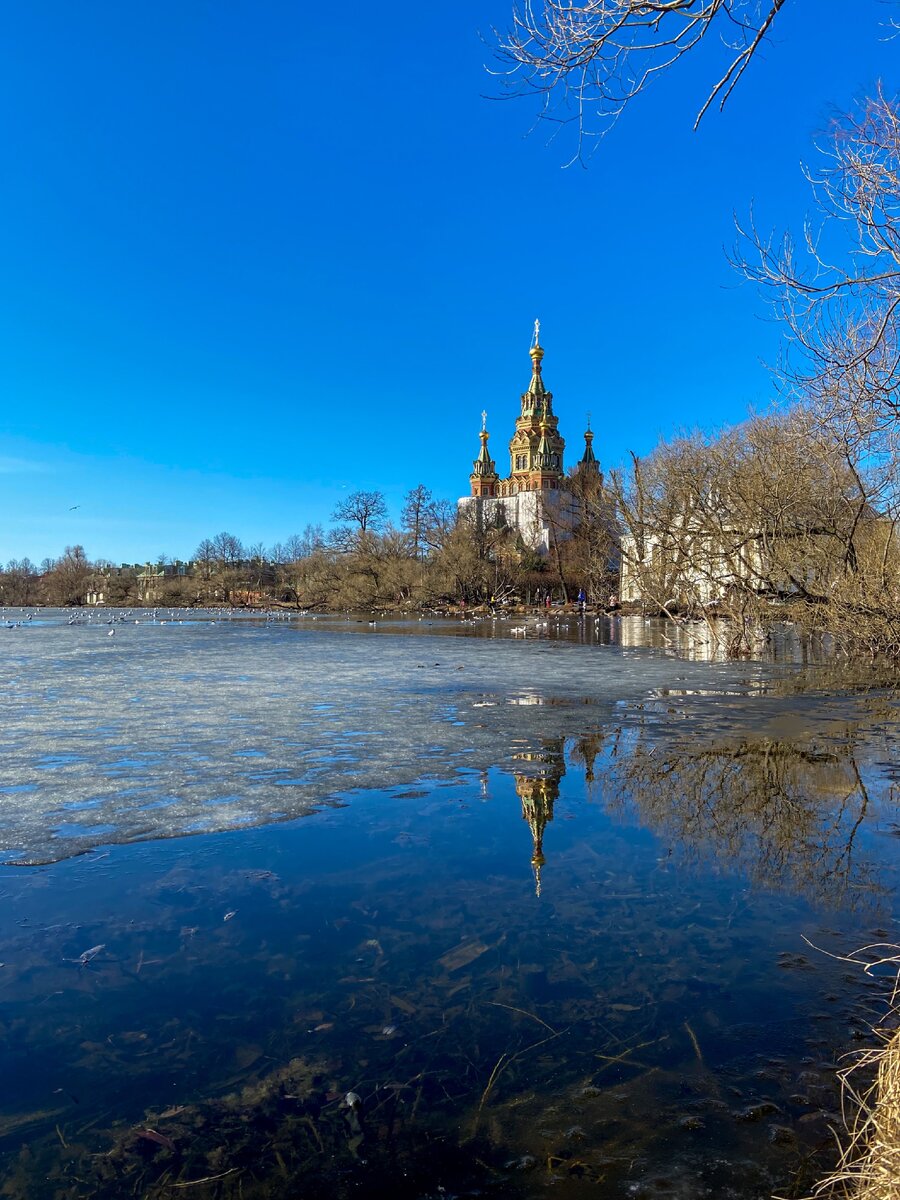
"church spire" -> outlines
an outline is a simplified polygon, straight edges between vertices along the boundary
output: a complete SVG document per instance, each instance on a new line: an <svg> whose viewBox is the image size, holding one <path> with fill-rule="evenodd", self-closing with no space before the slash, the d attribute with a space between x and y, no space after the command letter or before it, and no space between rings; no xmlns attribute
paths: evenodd
<svg viewBox="0 0 900 1200"><path fill-rule="evenodd" d="M587 424L587 428L584 434L585 444L584 455L577 466L595 470L600 468L592 447L592 443L594 435L590 427L590 415L588 412Z"/></svg>
<svg viewBox="0 0 900 1200"><path fill-rule="evenodd" d="M490 456L488 449L488 443L489 435L486 428L487 412L482 411L482 427L479 435L481 443L479 453L473 464L473 470L470 476L470 482L473 496L481 496L492 497L496 495L496 487L498 479L494 460Z"/></svg>

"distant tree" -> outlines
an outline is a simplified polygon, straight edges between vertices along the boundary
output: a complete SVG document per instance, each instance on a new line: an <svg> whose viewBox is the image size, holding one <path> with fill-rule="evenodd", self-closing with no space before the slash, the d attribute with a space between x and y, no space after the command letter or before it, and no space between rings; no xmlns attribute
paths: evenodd
<svg viewBox="0 0 900 1200"><path fill-rule="evenodd" d="M405 498L401 512L401 528L408 537L413 557L417 559L423 557L426 545L425 536L429 518L429 513L432 503L432 492L422 484L419 484L408 492Z"/></svg>
<svg viewBox="0 0 900 1200"><path fill-rule="evenodd" d="M507 525L502 513L492 520L482 521L466 513L455 522L433 564L435 577L434 586L441 580L444 594L471 603L481 603L493 597L498 602L524 590L535 565L531 554L523 551L520 537Z"/></svg>
<svg viewBox="0 0 900 1200"><path fill-rule="evenodd" d="M378 491L364 491L360 490L352 493L336 507L332 515L333 520L355 524L361 533L376 530L384 523L387 515L387 507L383 494Z"/></svg>
<svg viewBox="0 0 900 1200"><path fill-rule="evenodd" d="M216 561L222 567L234 567L245 558L245 550L240 540L233 534L224 531L216 535L212 540Z"/></svg>
<svg viewBox="0 0 900 1200"><path fill-rule="evenodd" d="M88 586L93 568L82 545L67 546L61 557L54 564L47 581L49 600L53 603L61 606L80 605L85 603Z"/></svg>
<svg viewBox="0 0 900 1200"><path fill-rule="evenodd" d="M260 541L245 548L248 571L247 576L249 596L247 600L256 604L267 589L267 585L271 583L274 577L264 544Z"/></svg>
<svg viewBox="0 0 900 1200"><path fill-rule="evenodd" d="M20 560L9 560L0 580L0 587L2 587L2 604L23 607L35 602L38 595L38 571L26 556Z"/></svg>
<svg viewBox="0 0 900 1200"><path fill-rule="evenodd" d="M307 524L302 533L291 535L283 547L284 561L295 562L308 557L324 547L326 540L323 528L320 524Z"/></svg>
<svg viewBox="0 0 900 1200"><path fill-rule="evenodd" d="M212 541L207 538L199 544L194 554L194 560L198 566L201 579L205 581L210 580L216 561L216 549Z"/></svg>
<svg viewBox="0 0 900 1200"><path fill-rule="evenodd" d="M605 603L609 595L618 591L619 535L615 513L615 501L599 471L592 471L576 468L562 481L556 505L547 507L546 515L550 545L550 559L544 565L546 571L552 562L564 600L583 586L590 600Z"/></svg>
<svg viewBox="0 0 900 1200"><path fill-rule="evenodd" d="M356 491L336 506L331 519L342 523L328 533L328 544L336 553L349 554L369 548L372 536L383 525L387 515L387 508L383 493L376 491Z"/></svg>
<svg viewBox="0 0 900 1200"><path fill-rule="evenodd" d="M456 504L447 500L435 500L430 503L426 511L426 520L422 535L427 549L432 553L439 553L446 544L457 524L458 518L458 509Z"/></svg>

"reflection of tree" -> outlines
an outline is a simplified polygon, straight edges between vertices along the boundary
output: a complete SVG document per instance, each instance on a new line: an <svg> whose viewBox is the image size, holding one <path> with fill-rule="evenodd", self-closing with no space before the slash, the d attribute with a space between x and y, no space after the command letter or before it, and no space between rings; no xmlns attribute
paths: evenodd
<svg viewBox="0 0 900 1200"><path fill-rule="evenodd" d="M585 772L585 781L590 792L595 781L595 765L597 757L604 749L609 753L616 754L615 743L610 743L607 735L601 732L594 732L577 737L570 746L569 755L572 762L583 764ZM621 731L616 730L616 741Z"/></svg>
<svg viewBox="0 0 900 1200"><path fill-rule="evenodd" d="M642 821L663 837L672 840L689 858L711 853L747 871L751 878L768 886L790 885L818 900L844 903L859 898L861 887L874 890L868 867L854 860L856 838L869 806L869 796L861 776L852 741L836 748L764 739L748 740L738 744L674 748L640 741L620 761L612 783L614 800L632 805Z"/></svg>
<svg viewBox="0 0 900 1200"><path fill-rule="evenodd" d="M553 818L553 806L559 795L560 781L565 772L564 743L562 737L547 741L540 752L524 752L516 755L516 760L528 764L526 769L514 771L516 791L521 800L523 819L528 823L533 839L533 851L531 863L534 874L536 895L541 896L541 871L545 861L543 850L543 837L546 826Z"/></svg>
<svg viewBox="0 0 900 1200"><path fill-rule="evenodd" d="M862 756L868 743L853 725L843 726L841 740L830 736L827 742L809 735L794 741L756 736L715 741L709 731L686 734L682 724L678 742L666 741L652 712L643 714L651 722L596 729L572 739L548 739L539 751L516 754L515 785L533 840L532 864L537 894L541 893L545 829L552 819L566 765L582 767L588 796L603 803L610 813L632 817L685 860L703 864L715 863L741 872L765 888L787 888L814 901L858 907L886 890L877 880L874 863L861 856L858 844L864 822L873 818L878 807ZM891 704L883 708L868 707L868 719L886 724L896 718ZM878 753L892 755L891 737Z"/></svg>

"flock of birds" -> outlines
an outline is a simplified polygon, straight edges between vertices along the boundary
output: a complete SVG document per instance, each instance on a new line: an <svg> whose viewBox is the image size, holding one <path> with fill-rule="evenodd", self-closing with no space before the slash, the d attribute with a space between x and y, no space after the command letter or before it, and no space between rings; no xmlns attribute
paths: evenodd
<svg viewBox="0 0 900 1200"><path fill-rule="evenodd" d="M111 612L100 608L76 611L65 619L65 625L79 627L108 627L107 636L115 637L117 627L129 624L140 625L194 624L199 621L215 624L250 618L264 620L266 624L288 622L300 618L338 620L337 614L317 614L304 610L263 610L250 612L245 609L149 609L136 618L133 610ZM591 624L598 630L603 619L601 615L565 613L550 616L518 617L484 613L460 616L457 623L467 626L490 625L494 632L508 634L516 638L543 637L566 632L575 624ZM38 616L40 625L47 623L42 615L33 611L19 610L22 615L7 618L3 626L10 630L26 627ZM345 614L345 620L377 628L380 622L398 620L398 614L385 611L365 622L352 614ZM420 615L418 621L432 627L436 621ZM454 619L450 614L434 613L437 619ZM521 623L509 624L517 619Z"/></svg>
<svg viewBox="0 0 900 1200"><path fill-rule="evenodd" d="M273 610L248 613L247 609L227 609L147 610L141 619L133 617L134 610L112 612L98 608L73 612L65 621L66 626L89 627L111 626L107 635L114 636L116 626L129 624L142 625L192 624L200 621L215 624L232 620L236 617L252 617L270 623L290 620L297 616L307 616L306 612ZM37 613L19 609L24 615L14 618L8 617L1 627L11 630L25 627L38 616L38 624L47 624L46 618Z"/></svg>

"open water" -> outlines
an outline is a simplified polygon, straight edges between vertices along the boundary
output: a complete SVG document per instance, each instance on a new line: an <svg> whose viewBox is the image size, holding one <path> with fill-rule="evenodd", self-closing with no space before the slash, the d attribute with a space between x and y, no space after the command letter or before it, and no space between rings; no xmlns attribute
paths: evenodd
<svg viewBox="0 0 900 1200"><path fill-rule="evenodd" d="M768 664L703 661L702 637L681 648L665 626L575 619L475 623L236 618L186 613L4 613L0 628L0 1020L5 1085L0 1102L0 1195L7 1197L410 1197L757 1197L801 1195L832 1162L840 1101L837 1074L886 1012L885 979L841 958L861 946L899 941L897 704L885 689L852 687L826 664L799 663L788 642Z"/></svg>

